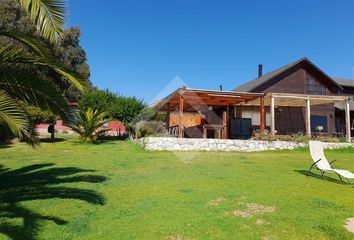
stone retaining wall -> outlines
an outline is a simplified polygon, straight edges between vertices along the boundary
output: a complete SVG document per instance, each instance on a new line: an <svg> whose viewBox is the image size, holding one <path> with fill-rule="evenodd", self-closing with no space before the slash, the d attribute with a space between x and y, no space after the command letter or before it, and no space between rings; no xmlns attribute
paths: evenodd
<svg viewBox="0 0 354 240"><path fill-rule="evenodd" d="M179 151L234 151L253 152L257 151L278 150L291 150L300 147L305 147L308 145L306 143L302 143L283 141L266 141L246 140L212 139L199 139L185 138L181 139L177 138L159 137L149 137L136 140L135 142L143 146L147 150L156 150ZM330 149L339 148L354 147L353 143L324 143L324 147Z"/></svg>

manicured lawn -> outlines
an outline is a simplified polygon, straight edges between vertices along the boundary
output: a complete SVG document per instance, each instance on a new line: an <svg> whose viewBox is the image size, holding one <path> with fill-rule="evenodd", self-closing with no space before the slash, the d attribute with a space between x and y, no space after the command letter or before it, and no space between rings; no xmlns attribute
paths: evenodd
<svg viewBox="0 0 354 240"><path fill-rule="evenodd" d="M252 153L239 153L195 152L191 153L147 152L129 142L107 142L97 145L82 144L73 139L53 144L44 143L39 150L33 150L24 144L0 148L1 167L0 172L0 239L179 239L354 239L354 235L347 232L343 226L346 218L354 217L354 188L337 181L335 175L328 175L331 181L322 181L317 173L308 177L302 173L312 164L306 149L291 151ZM337 158L336 167L354 171L354 149L326 151L330 159Z"/></svg>

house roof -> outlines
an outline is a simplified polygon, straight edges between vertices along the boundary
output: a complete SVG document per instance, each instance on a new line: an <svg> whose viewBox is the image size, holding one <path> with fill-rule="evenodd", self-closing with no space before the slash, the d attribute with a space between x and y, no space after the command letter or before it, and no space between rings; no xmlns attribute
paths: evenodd
<svg viewBox="0 0 354 240"><path fill-rule="evenodd" d="M173 111L179 108L179 106L181 99L181 95L183 98L183 109L189 111L196 111L204 109L210 106L227 106L238 105L242 103L256 99L265 95L262 93L237 92L231 91L219 91L213 90L195 89L183 87L179 88L166 97L149 106L158 111Z"/></svg>
<svg viewBox="0 0 354 240"><path fill-rule="evenodd" d="M309 60L306 58L301 58L301 59L277 69L267 73L258 78L255 79L247 82L233 89L233 91L242 92L250 92L265 83L271 80L275 77L281 74L291 68L303 62L305 62L309 64L326 77L334 84L336 85L340 88L342 88L340 84L325 73Z"/></svg>
<svg viewBox="0 0 354 240"><path fill-rule="evenodd" d="M345 87L354 87L354 79L340 78L331 78L336 82L337 82L338 85Z"/></svg>

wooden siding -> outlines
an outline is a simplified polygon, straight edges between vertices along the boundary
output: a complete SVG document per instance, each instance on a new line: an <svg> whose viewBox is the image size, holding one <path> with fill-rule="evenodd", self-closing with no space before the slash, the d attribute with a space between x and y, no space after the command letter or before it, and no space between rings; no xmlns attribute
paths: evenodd
<svg viewBox="0 0 354 240"><path fill-rule="evenodd" d="M253 90L252 92L263 93L278 92L283 93L306 94L306 82L307 74L310 74L326 87L326 95L337 95L339 89L331 83L329 81L325 76L321 75L316 71L303 64L301 64L288 70L266 83ZM305 121L305 108L283 107L279 108L275 119L276 121L276 130L281 134L301 132L306 132ZM328 133L332 133L335 132L335 120L333 116L335 115L335 108L333 103L331 104L327 104L311 106L311 115L326 116L328 124Z"/></svg>
<svg viewBox="0 0 354 240"><path fill-rule="evenodd" d="M303 64L294 67L286 71L269 81L253 90L252 92L259 93L269 93L273 92L286 93L302 94L306 94L306 79L308 74L310 74L317 79L320 83L324 85L326 89L326 95L337 95L340 89L332 84L326 77L320 74L307 66Z"/></svg>
<svg viewBox="0 0 354 240"><path fill-rule="evenodd" d="M182 121L182 125L186 128L196 126L201 125L202 117L202 115L197 113L185 112L184 112ZM170 125L168 126L177 126L179 123L179 116L178 112L171 112L170 117Z"/></svg>

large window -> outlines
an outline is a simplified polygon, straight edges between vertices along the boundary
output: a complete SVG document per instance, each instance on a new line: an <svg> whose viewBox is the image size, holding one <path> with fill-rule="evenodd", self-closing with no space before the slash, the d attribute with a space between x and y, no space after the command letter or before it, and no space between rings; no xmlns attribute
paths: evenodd
<svg viewBox="0 0 354 240"><path fill-rule="evenodd" d="M326 88L316 79L311 75L309 74L307 74L306 83L306 93L310 95L325 95L326 93Z"/></svg>
<svg viewBox="0 0 354 240"><path fill-rule="evenodd" d="M323 116L311 115L311 131L314 132L320 131L323 132L328 132L328 127L327 116Z"/></svg>
<svg viewBox="0 0 354 240"><path fill-rule="evenodd" d="M248 118L252 119L252 125L260 126L260 113L257 111L249 111L243 110L242 113L242 118ZM270 126L270 121L271 121L270 117L270 113L266 112L266 119L265 117L266 123L265 121L266 126Z"/></svg>

